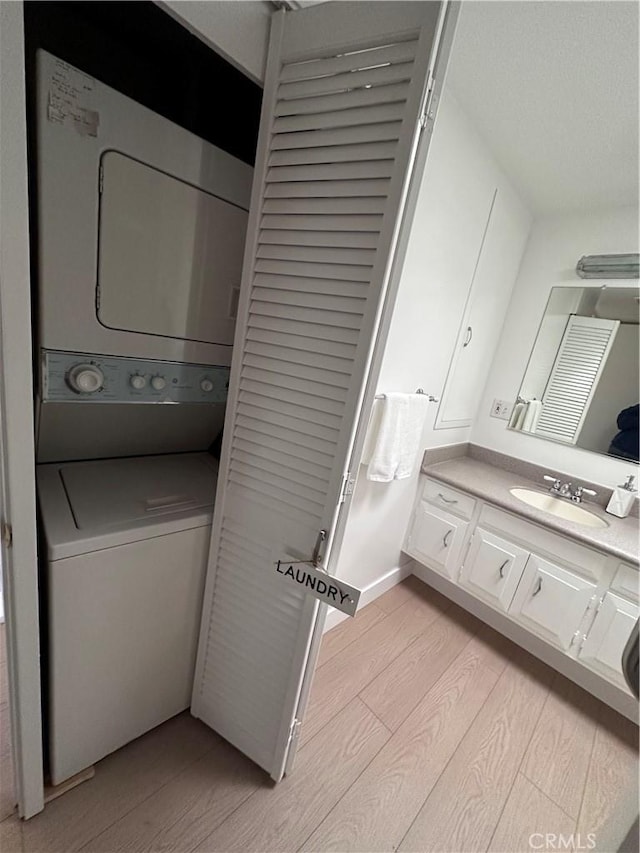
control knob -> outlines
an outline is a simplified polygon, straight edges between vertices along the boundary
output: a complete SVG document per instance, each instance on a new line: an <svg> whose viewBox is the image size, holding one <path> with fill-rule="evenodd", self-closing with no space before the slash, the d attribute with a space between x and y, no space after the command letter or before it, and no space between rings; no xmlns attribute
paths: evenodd
<svg viewBox="0 0 640 853"><path fill-rule="evenodd" d="M78 393L85 394L91 394L97 392L103 387L104 379L103 372L96 365L84 363L73 366L70 370L67 376L67 380L70 387Z"/></svg>
<svg viewBox="0 0 640 853"><path fill-rule="evenodd" d="M214 386L213 382L209 379L206 378L201 381L200 385L202 392L210 392L213 390Z"/></svg>
<svg viewBox="0 0 640 853"><path fill-rule="evenodd" d="M166 385L166 381L164 377L157 375L151 378L151 385L154 390L159 391L163 390Z"/></svg>
<svg viewBox="0 0 640 853"><path fill-rule="evenodd" d="M136 390L142 390L146 385L146 379L144 375L138 374L133 374L130 379L130 385Z"/></svg>

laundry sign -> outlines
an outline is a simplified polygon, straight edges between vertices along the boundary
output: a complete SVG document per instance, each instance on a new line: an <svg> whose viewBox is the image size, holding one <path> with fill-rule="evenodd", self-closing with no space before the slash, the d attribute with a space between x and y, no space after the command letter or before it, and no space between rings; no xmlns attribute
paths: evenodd
<svg viewBox="0 0 640 853"><path fill-rule="evenodd" d="M301 588L308 594L350 616L355 616L361 592L357 589L329 575L313 566L311 562L278 560L275 565L276 571L284 580Z"/></svg>

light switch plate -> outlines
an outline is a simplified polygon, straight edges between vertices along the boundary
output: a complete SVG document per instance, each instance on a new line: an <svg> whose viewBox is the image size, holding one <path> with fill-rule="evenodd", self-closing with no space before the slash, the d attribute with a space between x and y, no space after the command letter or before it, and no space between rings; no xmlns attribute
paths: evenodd
<svg viewBox="0 0 640 853"><path fill-rule="evenodd" d="M509 420L512 408L512 405L509 401L494 399L489 416L504 420Z"/></svg>

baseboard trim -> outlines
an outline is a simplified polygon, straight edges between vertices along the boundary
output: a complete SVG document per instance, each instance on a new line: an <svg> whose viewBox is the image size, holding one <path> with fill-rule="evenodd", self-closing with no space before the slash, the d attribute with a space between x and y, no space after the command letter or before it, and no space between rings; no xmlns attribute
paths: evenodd
<svg viewBox="0 0 640 853"><path fill-rule="evenodd" d="M408 562L401 566L394 568L367 586L362 591L359 606L359 610L372 602L377 598L402 581L413 573L413 565L411 559ZM345 614L339 611L334 608L330 608L325 620L323 633L336 626L349 617Z"/></svg>

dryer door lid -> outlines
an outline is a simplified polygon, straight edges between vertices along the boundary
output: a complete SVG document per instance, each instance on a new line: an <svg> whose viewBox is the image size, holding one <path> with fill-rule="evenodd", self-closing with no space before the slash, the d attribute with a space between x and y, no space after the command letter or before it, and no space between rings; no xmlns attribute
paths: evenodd
<svg viewBox="0 0 640 853"><path fill-rule="evenodd" d="M199 513L213 507L217 477L217 466L215 461L205 454L187 455L156 456L77 463L60 467L60 474L77 528L89 531L123 526L146 521L152 522L160 517Z"/></svg>

